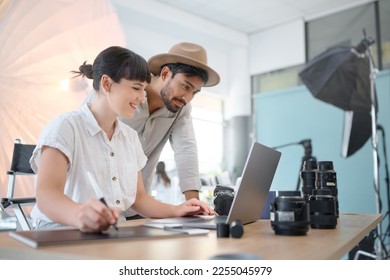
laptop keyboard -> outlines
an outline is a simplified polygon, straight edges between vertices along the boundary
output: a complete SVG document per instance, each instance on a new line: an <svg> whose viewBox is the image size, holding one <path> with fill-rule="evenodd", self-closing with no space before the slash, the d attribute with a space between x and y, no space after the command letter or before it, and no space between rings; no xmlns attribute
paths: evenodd
<svg viewBox="0 0 390 280"><path fill-rule="evenodd" d="M212 219L204 218L201 217L192 219L187 221L187 223L202 223L200 224L208 223L208 222L217 224L218 223L225 223L227 220L227 216L214 216Z"/></svg>

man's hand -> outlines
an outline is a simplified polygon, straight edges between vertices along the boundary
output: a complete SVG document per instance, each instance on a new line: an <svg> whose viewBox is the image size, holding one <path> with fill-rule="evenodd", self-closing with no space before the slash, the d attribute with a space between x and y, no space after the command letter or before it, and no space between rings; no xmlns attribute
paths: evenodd
<svg viewBox="0 0 390 280"><path fill-rule="evenodd" d="M175 206L173 207L175 207L174 212L175 210L174 216L179 216L177 217L183 216L187 216L200 215L198 214L205 215L215 215L217 214L213 209L212 210L208 204L197 199L191 199L179 205Z"/></svg>

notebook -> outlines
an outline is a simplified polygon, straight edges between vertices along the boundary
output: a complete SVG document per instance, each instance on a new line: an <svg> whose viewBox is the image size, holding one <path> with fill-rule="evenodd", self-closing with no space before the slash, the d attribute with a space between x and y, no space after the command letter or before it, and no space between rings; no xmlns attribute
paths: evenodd
<svg viewBox="0 0 390 280"><path fill-rule="evenodd" d="M166 230L155 228L146 227L141 225L142 226L137 226L119 227L118 231L112 228L104 232L98 233L84 233L77 229L71 228L44 230L16 231L9 232L9 236L33 248L37 248L41 246L72 243L76 242L97 241L103 241L123 239L160 238L176 237L181 235L185 235L187 233L182 231ZM197 231L196 234L207 234L207 231ZM195 234L192 231L191 234Z"/></svg>
<svg viewBox="0 0 390 280"><path fill-rule="evenodd" d="M281 155L280 152L254 141L252 145L243 170L242 177L234 197L228 216L199 216L161 219L154 219L145 223L146 226L169 228L193 228L216 229L218 223L230 223L236 220L240 220L244 225L255 221L259 219L265 204Z"/></svg>

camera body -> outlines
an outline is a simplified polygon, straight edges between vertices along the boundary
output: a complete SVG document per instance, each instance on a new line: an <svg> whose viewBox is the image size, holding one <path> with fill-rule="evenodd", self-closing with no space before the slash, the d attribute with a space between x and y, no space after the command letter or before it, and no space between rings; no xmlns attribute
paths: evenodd
<svg viewBox="0 0 390 280"><path fill-rule="evenodd" d="M279 191L277 196L274 201L270 206L270 215L271 225L273 229L277 235L306 235L309 229L310 223L310 216L309 205L301 195L301 191Z"/></svg>
<svg viewBox="0 0 390 280"><path fill-rule="evenodd" d="M217 185L214 190L214 210L221 216L227 216L229 213L234 197L234 190L232 187Z"/></svg>

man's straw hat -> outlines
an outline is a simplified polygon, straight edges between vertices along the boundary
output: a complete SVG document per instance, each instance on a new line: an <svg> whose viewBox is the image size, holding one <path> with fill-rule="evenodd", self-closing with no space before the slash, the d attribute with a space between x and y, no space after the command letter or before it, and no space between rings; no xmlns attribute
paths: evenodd
<svg viewBox="0 0 390 280"><path fill-rule="evenodd" d="M220 79L218 73L207 65L207 54L206 50L202 46L192 43L187 42L183 42L173 46L168 53L159 54L154 56L150 58L148 62L150 71L154 75L159 75L161 66L170 63L179 63L188 65L203 69L208 72L208 82L203 86L208 87L213 86L219 83Z"/></svg>

